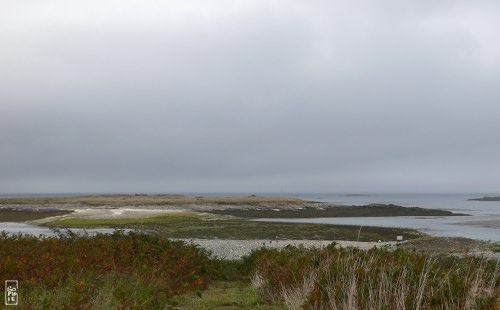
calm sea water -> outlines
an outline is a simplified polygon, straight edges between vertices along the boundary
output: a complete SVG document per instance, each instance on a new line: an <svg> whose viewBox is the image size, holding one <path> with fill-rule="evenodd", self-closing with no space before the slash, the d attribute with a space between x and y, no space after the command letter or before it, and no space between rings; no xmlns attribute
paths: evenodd
<svg viewBox="0 0 500 310"><path fill-rule="evenodd" d="M500 241L500 201L493 202L479 201L467 201L471 198L479 198L485 196L498 196L494 194L377 194L362 196L350 196L342 194L299 194L292 196L304 199L346 205L362 205L373 203L395 204L407 207L417 207L448 210L458 213L470 214L472 216L460 216L418 217L406 216L402 217L328 218L288 219L261 219L265 221L276 221L310 223L339 224L367 226L414 228L434 236L464 237L488 241Z"/></svg>
<svg viewBox="0 0 500 310"><path fill-rule="evenodd" d="M38 236L42 235L45 236L55 236L59 234L49 228L45 227L36 226L24 223L4 222L0 222L0 231L4 231L10 234L26 234ZM116 229L104 229L71 229L72 232L81 235L94 235L98 233L107 234L112 234ZM64 233L66 230L60 230Z"/></svg>

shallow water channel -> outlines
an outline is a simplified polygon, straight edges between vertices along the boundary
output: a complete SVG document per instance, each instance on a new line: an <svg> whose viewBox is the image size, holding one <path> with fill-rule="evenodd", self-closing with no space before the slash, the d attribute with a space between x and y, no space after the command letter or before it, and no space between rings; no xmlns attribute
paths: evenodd
<svg viewBox="0 0 500 310"><path fill-rule="evenodd" d="M38 236L40 235L45 236L54 236L58 235L56 231L46 227L37 226L24 223L10 222L0 222L0 231L4 231L9 234L28 234ZM108 229L102 228L100 229L71 229L71 232L82 235L86 234L90 235L94 235L98 233L112 234L116 229ZM59 230L64 233L66 230L64 229Z"/></svg>

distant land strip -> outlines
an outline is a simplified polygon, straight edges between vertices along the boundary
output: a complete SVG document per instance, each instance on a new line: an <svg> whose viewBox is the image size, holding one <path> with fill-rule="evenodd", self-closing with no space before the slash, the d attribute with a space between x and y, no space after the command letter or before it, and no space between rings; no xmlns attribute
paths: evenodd
<svg viewBox="0 0 500 310"><path fill-rule="evenodd" d="M421 207L404 207L392 204L372 204L360 206L325 206L321 208L315 207L307 207L300 209L287 210L273 209L234 209L216 210L206 211L208 212L223 215L228 215L240 217L255 218L309 218L332 217L377 217L400 216L466 216L469 214L455 213L446 210L419 208Z"/></svg>
<svg viewBox="0 0 500 310"><path fill-rule="evenodd" d="M473 198L467 200L469 201L500 201L500 196L490 196L492 197L484 196L486 197L478 198Z"/></svg>
<svg viewBox="0 0 500 310"><path fill-rule="evenodd" d="M140 209L181 210L187 211L206 212L222 215L228 215L245 218L306 218L329 217L377 217L400 216L451 216L468 215L444 210L415 207L405 207L393 204L371 204L359 206L336 205L331 203L308 201L295 198L279 197L266 197L253 195L245 196L210 197L174 195L98 195L94 196L52 197L6 198L0 199L0 211L7 213L16 213L12 210L22 210L31 211L26 215L31 216L38 211L44 210L51 211L71 211L88 208L95 209L135 208Z"/></svg>

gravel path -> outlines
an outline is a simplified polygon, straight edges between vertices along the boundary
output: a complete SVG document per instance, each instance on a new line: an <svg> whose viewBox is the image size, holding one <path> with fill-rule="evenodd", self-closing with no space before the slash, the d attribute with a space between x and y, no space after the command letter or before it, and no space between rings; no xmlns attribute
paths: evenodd
<svg viewBox="0 0 500 310"><path fill-rule="evenodd" d="M302 245L306 247L324 247L332 243L332 241L320 240L267 240L263 239L255 240L234 240L212 239L174 239L196 244L213 253L215 257L225 259L238 259L248 254L253 250L263 247L270 248L283 248L289 245ZM336 241L337 244L343 247L358 247L362 249L368 249L375 246L380 247L385 245L390 246L395 245L397 242L367 242L345 241Z"/></svg>

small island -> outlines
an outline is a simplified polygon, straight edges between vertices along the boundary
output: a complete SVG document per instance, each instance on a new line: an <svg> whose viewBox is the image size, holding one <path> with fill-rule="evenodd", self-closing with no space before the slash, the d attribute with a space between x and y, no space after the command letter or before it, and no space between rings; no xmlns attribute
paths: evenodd
<svg viewBox="0 0 500 310"><path fill-rule="evenodd" d="M484 196L486 197L478 198L473 198L467 200L469 201L500 201L500 196Z"/></svg>

